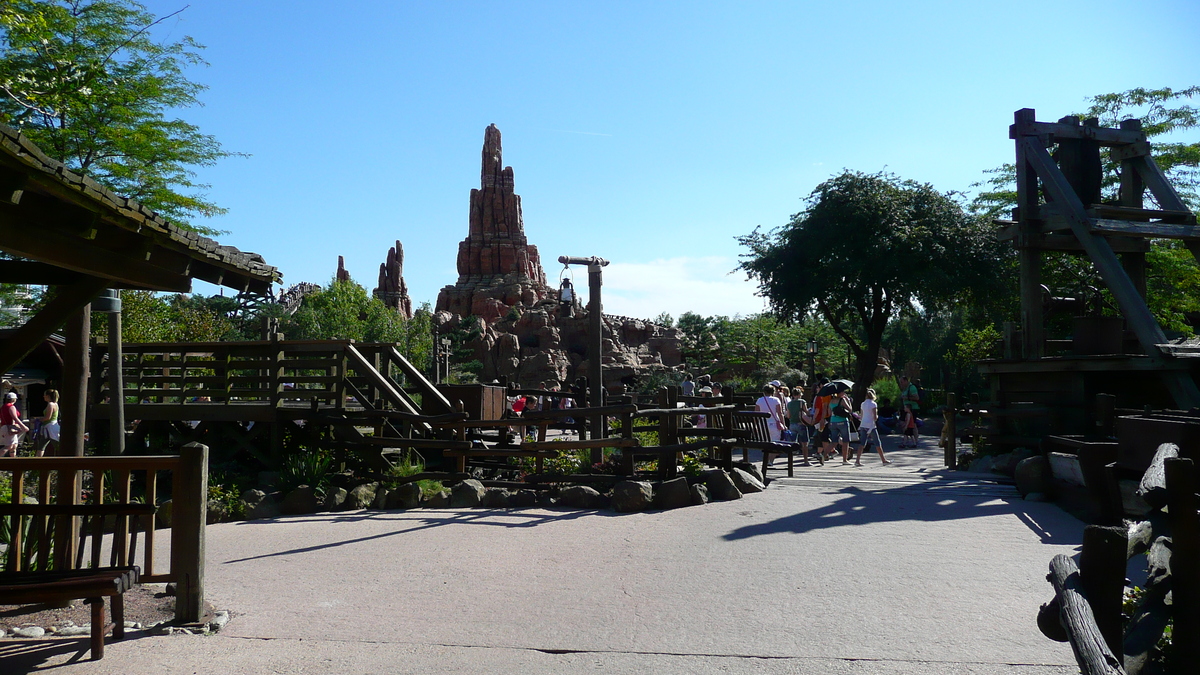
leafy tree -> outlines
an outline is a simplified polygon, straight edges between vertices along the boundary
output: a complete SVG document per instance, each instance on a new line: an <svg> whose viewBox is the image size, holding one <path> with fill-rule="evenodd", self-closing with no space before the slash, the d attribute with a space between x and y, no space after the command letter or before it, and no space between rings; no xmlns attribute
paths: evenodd
<svg viewBox="0 0 1200 675"><path fill-rule="evenodd" d="M167 117L172 110L200 105L197 96L206 88L185 77L186 67L204 64L198 53L203 48L188 36L176 41L157 42L150 32L169 16L157 19L134 0L7 0L0 4L0 113L6 122L21 129L49 155L125 196L131 197L187 228L191 215L212 216L226 212L203 195L206 185L195 182L194 166L209 166L228 155L215 138L183 120ZM201 233L217 233L210 228L190 226Z"/></svg>
<svg viewBox="0 0 1200 675"><path fill-rule="evenodd" d="M739 267L758 282L775 315L794 320L816 310L849 347L855 360L856 398L872 381L885 328L901 308L921 306L926 307L967 299L983 299L999 279L1001 252L985 221L970 217L955 200L930 186L883 173L869 174L847 171L820 184L809 196L806 210L795 215L787 226L765 233L758 230L737 239L749 249Z"/></svg>
<svg viewBox="0 0 1200 675"><path fill-rule="evenodd" d="M234 327L232 319L207 307L203 301L193 301L196 296L170 295L141 290L123 290L121 294L122 300L122 341L133 343L156 342L209 342L227 339ZM92 319L92 336L107 342L108 330L107 321Z"/></svg>

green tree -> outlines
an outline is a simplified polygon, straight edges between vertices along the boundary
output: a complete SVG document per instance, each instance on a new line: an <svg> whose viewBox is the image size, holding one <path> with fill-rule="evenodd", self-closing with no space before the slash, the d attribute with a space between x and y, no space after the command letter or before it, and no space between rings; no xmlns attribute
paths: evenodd
<svg viewBox="0 0 1200 675"><path fill-rule="evenodd" d="M204 196L205 185L196 182L193 167L211 165L228 155L214 137L202 133L196 126L168 115L174 110L200 105L197 97L206 87L185 77L187 67L204 64L198 53L203 48L188 36L176 41L157 42L151 32L167 17L157 18L134 0L7 0L0 4L0 113L7 123L19 128L53 158L186 227L209 234L217 231L187 223L192 215L211 216L226 212Z"/></svg>
<svg viewBox="0 0 1200 675"><path fill-rule="evenodd" d="M749 249L739 267L757 281L776 316L796 320L811 311L818 311L853 352L857 398L872 381L885 329L900 308L985 298L999 279L1001 252L987 224L968 215L959 202L929 186L882 173L870 174L847 171L820 184L809 196L806 210L794 216L788 226L765 233L757 230L737 240Z"/></svg>

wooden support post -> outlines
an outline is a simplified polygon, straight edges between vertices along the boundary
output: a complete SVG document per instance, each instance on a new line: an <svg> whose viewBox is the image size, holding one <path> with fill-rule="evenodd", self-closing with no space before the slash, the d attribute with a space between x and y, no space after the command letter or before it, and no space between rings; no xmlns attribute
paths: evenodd
<svg viewBox="0 0 1200 675"><path fill-rule="evenodd" d="M1127 555L1127 529L1120 526L1089 525L1085 528L1082 550L1079 564L1082 589L1092 609L1098 627L1107 645L1114 655L1122 655L1123 632L1122 611Z"/></svg>
<svg viewBox="0 0 1200 675"><path fill-rule="evenodd" d="M177 584L175 620L186 623L196 623L203 619L205 560L205 531L207 511L208 471L208 446L197 443L189 443L180 449L180 468L174 472L172 502L173 506L172 525L171 568Z"/></svg>
<svg viewBox="0 0 1200 675"><path fill-rule="evenodd" d="M123 356L122 315L120 310L108 313L108 373L109 395L109 454L122 455L125 451L125 434Z"/></svg>
<svg viewBox="0 0 1200 675"><path fill-rule="evenodd" d="M1175 673L1194 673L1200 671L1200 522L1197 511L1195 463L1191 459L1174 458L1165 460L1169 513L1171 522L1172 552L1170 561L1174 624L1172 637L1173 649L1169 659Z"/></svg>
<svg viewBox="0 0 1200 675"><path fill-rule="evenodd" d="M1096 625L1094 614L1082 591L1079 570L1072 559L1060 553L1052 559L1048 579L1054 587L1060 610L1060 621L1070 642L1082 675L1118 675L1124 673L1120 659L1112 653Z"/></svg>
<svg viewBox="0 0 1200 675"><path fill-rule="evenodd" d="M1019 245L1037 234L1039 229L1032 220L1039 208L1039 193L1037 176L1030 164L1023 141L1024 137L1016 137L1016 173L1018 197L1018 216L1020 235L1018 250L1019 268L1019 293L1021 309L1022 343L1022 359L1031 360L1042 358L1044 351L1044 343L1041 280L1042 254L1040 250ZM1022 108L1014 113L1014 124L1018 126L1035 122L1035 110Z"/></svg>
<svg viewBox="0 0 1200 675"><path fill-rule="evenodd" d="M946 404L944 414L944 427L943 431L944 441L944 459L946 467L950 469L957 468L956 430L957 396L955 392L946 392Z"/></svg>
<svg viewBox="0 0 1200 675"><path fill-rule="evenodd" d="M63 352L63 378L60 400L60 456L84 456L89 365L88 352L91 326L90 315L90 305L85 305L68 319L64 330L65 344Z"/></svg>

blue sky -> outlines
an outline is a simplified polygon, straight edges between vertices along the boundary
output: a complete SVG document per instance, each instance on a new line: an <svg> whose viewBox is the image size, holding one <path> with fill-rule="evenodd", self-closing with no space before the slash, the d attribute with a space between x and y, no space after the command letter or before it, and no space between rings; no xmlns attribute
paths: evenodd
<svg viewBox="0 0 1200 675"><path fill-rule="evenodd" d="M764 307L736 267L737 235L785 224L815 185L842 169L889 171L948 190L969 190L985 170L1012 159L1007 129L1015 109L1033 106L1044 121L1082 110L1091 95L1143 86L1180 88L1200 83L1200 3L1186 0L1040 2L467 2L192 0L189 8L160 26L163 39L190 35L204 45L208 66L188 73L209 87L202 107L181 113L231 150L250 154L200 171L211 198L231 211L205 224L231 232L220 241L259 253L285 273L285 283L329 281L342 254L354 278L370 289L389 246L399 238L406 248L406 280L415 301L434 301L439 288L454 282L457 244L467 233L468 192L477 186L484 127L496 123L523 202L526 232L547 262L563 254L606 256L605 311L649 318L659 313L750 314ZM144 3L158 16L180 9L184 3L153 0ZM560 266L546 263L547 274L556 279Z"/></svg>

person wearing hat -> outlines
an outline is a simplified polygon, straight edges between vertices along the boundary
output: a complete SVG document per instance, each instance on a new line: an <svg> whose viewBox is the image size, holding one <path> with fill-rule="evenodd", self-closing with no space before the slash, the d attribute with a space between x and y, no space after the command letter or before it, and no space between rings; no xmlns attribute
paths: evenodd
<svg viewBox="0 0 1200 675"><path fill-rule="evenodd" d="M703 414L694 416L693 425L697 428L707 428L707 415L701 415ZM713 393L711 387L706 386L699 389L699 396L703 398L711 398ZM707 407L702 403L697 405L697 407Z"/></svg>
<svg viewBox="0 0 1200 675"><path fill-rule="evenodd" d="M16 393L10 391L4 395L4 405L0 409L0 457L17 456L17 445L22 434L28 431L28 428L21 419L20 414L15 405L17 398Z"/></svg>

